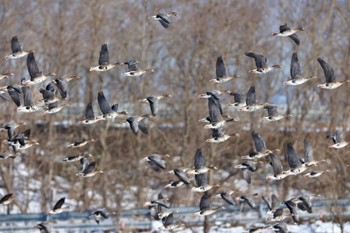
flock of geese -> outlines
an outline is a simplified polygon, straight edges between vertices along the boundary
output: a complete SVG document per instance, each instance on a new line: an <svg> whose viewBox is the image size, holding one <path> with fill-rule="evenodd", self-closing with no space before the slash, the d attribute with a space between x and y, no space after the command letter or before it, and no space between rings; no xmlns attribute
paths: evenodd
<svg viewBox="0 0 350 233"><path fill-rule="evenodd" d="M20 59L27 56L27 66L30 79L22 78L19 84L12 84L0 88L2 98L12 99L17 108L17 112L26 113L40 112L44 114L53 114L58 112L69 105L68 85L70 81L79 80L78 76L64 76L57 78L55 73L51 72L44 74L39 68L35 59L35 51L24 51L18 39L15 35L11 41L12 54L5 56L7 60ZM215 89L199 95L198 98L207 99L208 103L208 116L198 121L205 123L204 128L211 131L211 137L205 141L211 143L222 143L232 137L239 137L238 133L225 134L224 127L238 120L224 113L220 101L220 95L227 94L233 97L233 103L229 104L230 108L249 113L263 109L267 109L267 116L263 117L268 121L277 121L293 116L279 114L277 105L257 102L255 86L251 86L245 95L241 92L219 91L219 85L240 77L235 74L231 76L227 75L223 58L219 56L216 62L216 77L208 81L215 85ZM167 172L174 177L163 189L177 189L183 186L190 187L190 192L200 193L199 210L192 215L199 216L207 216L218 212L230 205L247 205L252 209L256 209L255 200L259 194L245 194L240 190L220 190L223 184L209 184L207 172L217 170L215 166L207 164L201 149L197 149L194 156L194 164L184 168L174 168ZM290 142L286 146L288 169L284 168L278 155L279 149L269 150L259 132L251 131L254 147L249 153L241 157L243 162L233 167L242 171L245 180L249 185L257 168L257 163L267 163L271 165L273 174L267 176L265 180L270 181L282 180L289 176L303 176L309 178L319 177L330 170L313 170L317 166L326 160L313 160L313 147L305 137L304 144L304 157L300 158ZM85 110L85 119L80 120L81 124L88 125L117 118L123 118L129 124L131 131L135 134L141 133L148 134L146 119L158 116L159 101L164 98L171 98L170 94L149 96L139 101L149 103L150 109L150 114L130 116L127 111L120 111L117 104L111 104L105 96L104 92L100 91L97 96L97 100L101 115L96 115L93 109L93 103L88 103ZM271 203L262 195L262 199L266 204L268 209L265 226L253 227L247 232L269 232L284 233L288 232L285 220L291 217L295 223L299 222L298 211L312 212L312 200L316 195L300 195L281 201L276 194L271 194ZM9 150L0 154L1 159L15 158L18 152L40 144L31 138L31 129L18 132L18 127L26 124L18 124L12 121L4 124L1 130L7 131L7 139L5 143L9 145ZM152 68L140 68L138 60L110 63L107 44L103 44L100 51L98 65L90 67L90 72L104 72L119 66L127 66L126 71L121 74L128 77L136 77L154 72ZM171 230L187 227L174 219L174 211L166 211L172 206L168 199L160 192L156 199L144 203L149 209L153 219L162 221L163 225L159 230ZM81 170L76 175L80 177L92 177L104 172L97 168L97 162L90 153L82 153L64 158L62 162L71 163L80 162ZM284 86L297 86L318 78L314 76L306 77L302 75L299 61L296 51L291 57L290 74L290 79L284 82ZM249 52L244 55L254 59L256 67L248 72L261 75L283 67L279 65L269 66L265 56L257 53ZM349 81L340 82L336 80L333 68L322 59L317 59L324 72L325 83L318 84L318 88L334 89ZM147 162L155 172L162 172L166 170L166 163L169 155L150 154L141 160ZM304 28L291 29L284 23L273 36L289 37L299 47L300 41L296 33L304 30ZM329 148L341 149L348 145L341 131L338 130L328 137L334 142ZM158 14L151 17L159 22L164 28L168 28L171 24L170 18L177 16L177 12L170 12L166 14ZM62 197L47 214L61 214L70 207L64 204L66 197ZM92 216L98 224L109 216L104 210L96 210ZM95 141L83 139L66 146L70 149L80 148ZM32 100L32 93L36 87L46 82L46 86L39 89L43 99L37 100ZM8 193L1 198L0 204L9 205L15 200L15 195ZM35 225L40 231L45 233L49 232L46 222ZM223 205L212 205L212 198L221 198ZM0 80L12 77L12 73L0 74Z"/></svg>

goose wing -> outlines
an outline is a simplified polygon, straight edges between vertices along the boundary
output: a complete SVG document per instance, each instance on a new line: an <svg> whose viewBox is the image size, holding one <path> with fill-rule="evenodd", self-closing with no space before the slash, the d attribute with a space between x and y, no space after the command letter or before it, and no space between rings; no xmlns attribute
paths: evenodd
<svg viewBox="0 0 350 233"><path fill-rule="evenodd" d="M304 162L310 162L314 160L313 157L313 148L309 141L305 138L304 141Z"/></svg>
<svg viewBox="0 0 350 233"><path fill-rule="evenodd" d="M100 51L99 58L99 62L98 60L99 65L108 65L109 63L109 53L108 49L107 44L103 44Z"/></svg>
<svg viewBox="0 0 350 233"><path fill-rule="evenodd" d="M219 56L216 61L216 77L218 78L222 78L226 77L226 68L223 60L221 56Z"/></svg>
<svg viewBox="0 0 350 233"><path fill-rule="evenodd" d="M299 60L296 52L295 51L292 55L291 62L290 71L291 79L294 80L300 77L301 75L301 70Z"/></svg>
<svg viewBox="0 0 350 233"><path fill-rule="evenodd" d="M95 169L96 165L96 161L92 161L94 162L89 163L83 171L83 174L86 175L90 173Z"/></svg>
<svg viewBox="0 0 350 233"><path fill-rule="evenodd" d="M158 111L159 105L159 99L157 97L153 96L149 96L148 98L147 96L147 101L149 102L152 115L155 116L156 116Z"/></svg>
<svg viewBox="0 0 350 233"><path fill-rule="evenodd" d="M19 107L21 106L20 95L18 94L22 93L21 89L13 87L14 86L8 86L7 91L9 95L13 101L16 105L18 107Z"/></svg>
<svg viewBox="0 0 350 233"><path fill-rule="evenodd" d="M14 53L21 52L22 50L21 46L17 37L18 36L14 36L13 38L12 36L11 43L11 47L12 53Z"/></svg>
<svg viewBox="0 0 350 233"><path fill-rule="evenodd" d="M139 121L138 122L138 127L142 133L143 132L144 134L148 134L148 129L144 119L143 119Z"/></svg>
<svg viewBox="0 0 350 233"><path fill-rule="evenodd" d="M252 105L256 104L256 97L255 86L251 86L247 93L246 98L246 105Z"/></svg>
<svg viewBox="0 0 350 233"><path fill-rule="evenodd" d="M24 106L29 107L33 106L32 105L32 95L31 88L28 86L22 86L21 90L22 88L23 98Z"/></svg>
<svg viewBox="0 0 350 233"><path fill-rule="evenodd" d="M260 135L254 131L251 132L253 133L251 133L255 148L256 151L259 152L265 152L267 149L264 141L261 135Z"/></svg>
<svg viewBox="0 0 350 233"><path fill-rule="evenodd" d="M287 146L287 160L289 165L291 169L294 169L300 167L302 164L292 145L293 144L288 143Z"/></svg>
<svg viewBox="0 0 350 233"><path fill-rule="evenodd" d="M275 105L267 105L263 107L267 110L268 116L273 117L273 116L277 116L278 114L277 110L277 106Z"/></svg>
<svg viewBox="0 0 350 233"><path fill-rule="evenodd" d="M91 102L87 104L85 111L85 118L88 120L94 120L95 118L94 112L93 109L92 104Z"/></svg>
<svg viewBox="0 0 350 233"><path fill-rule="evenodd" d="M327 63L323 60L323 59L319 58L317 60L321 66L324 72L325 78L326 83L330 83L335 82L335 78L334 69Z"/></svg>
<svg viewBox="0 0 350 233"><path fill-rule="evenodd" d="M103 91L99 91L101 92L98 92L98 102L100 109L103 114L107 114L112 112L112 110L106 99L104 94Z"/></svg>
<svg viewBox="0 0 350 233"><path fill-rule="evenodd" d="M32 81L37 77L41 76L42 74L38 67L35 59L34 54L33 52L30 52L27 57L27 65L28 71Z"/></svg>
<svg viewBox="0 0 350 233"><path fill-rule="evenodd" d="M282 173L283 172L283 168L282 164L280 160L275 154L271 153L270 152L269 157L270 165L272 166L275 177L276 176Z"/></svg>
<svg viewBox="0 0 350 233"><path fill-rule="evenodd" d="M206 163L203 155L201 149L197 149L195 154L194 161L194 165L195 169L198 169L202 167L206 167Z"/></svg>
<svg viewBox="0 0 350 233"><path fill-rule="evenodd" d="M165 228L166 227L172 225L174 223L173 214L172 212L171 214L170 214L167 216L163 218L162 217L162 222Z"/></svg>
<svg viewBox="0 0 350 233"><path fill-rule="evenodd" d="M250 53L245 53L246 56L250 57L255 59L255 61L257 69L262 69L266 67L267 67L267 58L264 56L260 54L249 52Z"/></svg>
<svg viewBox="0 0 350 233"><path fill-rule="evenodd" d="M63 205L65 201L65 197L62 198L58 200L60 201L57 201L53 208L53 210L55 210L60 209Z"/></svg>
<svg viewBox="0 0 350 233"><path fill-rule="evenodd" d="M56 79L55 82L57 86L57 87L62 99L66 99L67 97L68 86L68 82L65 80Z"/></svg>
<svg viewBox="0 0 350 233"><path fill-rule="evenodd" d="M198 187L204 186L207 185L207 177L206 173L201 173L203 174L196 174L195 177L196 183Z"/></svg>
<svg viewBox="0 0 350 233"><path fill-rule="evenodd" d="M207 192L205 192L201 198L200 201L199 207L201 211L204 210L210 209L209 197Z"/></svg>
<svg viewBox="0 0 350 233"><path fill-rule="evenodd" d="M289 36L288 37L295 42L295 43L298 47L300 45L300 41L297 35L295 33Z"/></svg>
<svg viewBox="0 0 350 233"><path fill-rule="evenodd" d="M280 33L284 33L285 31L289 31L292 29L286 24L282 24L284 25L280 25L279 29L280 31Z"/></svg>

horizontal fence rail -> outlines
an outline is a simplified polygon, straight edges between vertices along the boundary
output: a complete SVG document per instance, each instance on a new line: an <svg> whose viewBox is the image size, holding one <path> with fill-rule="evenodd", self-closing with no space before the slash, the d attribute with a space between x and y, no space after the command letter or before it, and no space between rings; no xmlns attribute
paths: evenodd
<svg viewBox="0 0 350 233"><path fill-rule="evenodd" d="M151 220L149 209L130 209L121 211L118 215L113 215L97 225L91 217L94 211L84 212L66 212L56 215L49 215L45 213L16 214L6 215L0 215L0 232L22 232L33 231L33 226L41 222L48 222L49 227L56 230L96 231L97 230L101 231L106 230L117 231L118 229L141 230L152 230L156 221ZM298 212L302 221L308 221L314 219L323 219L327 221L331 221L342 218L345 219L350 219L350 199L343 199L339 200L316 200L312 202L313 213L310 214L305 212L299 211ZM240 206L228 206L223 210L209 219L213 224L223 226L228 223L231 224L244 224L250 222L264 222L265 215L267 208L265 204L260 203L255 211L248 208L242 213ZM177 211L174 215L175 221L184 223L188 226L198 226L204 223L204 217L192 216L198 209L198 207L178 207L172 208L166 211ZM332 208L336 208L337 210L330 211Z"/></svg>

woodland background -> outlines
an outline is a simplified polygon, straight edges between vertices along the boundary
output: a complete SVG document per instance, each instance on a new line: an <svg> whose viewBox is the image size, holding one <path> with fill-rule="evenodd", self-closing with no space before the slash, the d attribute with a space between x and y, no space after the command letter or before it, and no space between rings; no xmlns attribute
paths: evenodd
<svg viewBox="0 0 350 233"><path fill-rule="evenodd" d="M271 167L262 164L254 175L252 184L242 187L248 192L264 191L266 196L271 191L279 194L281 199L287 198L291 191L317 193L328 199L349 197L348 170L345 165L350 163L349 148L338 150L327 149L331 142L325 135L340 126L347 135L350 111L349 86L344 86L332 91L320 90L316 84L324 81L323 72L316 59L320 56L333 66L339 80L349 79L350 67L350 2L330 0L290 1L189 1L185 0L173 1L45 1L1 0L0 5L0 53L2 57L10 53L10 39L17 34L24 50L36 50L36 59L42 71L54 71L59 75L79 75L81 79L70 83L69 101L72 106L55 115L27 114L18 114L13 103L1 100L1 121L27 122L20 130L30 127L34 138L41 144L24 152L14 160L1 161L0 186L4 192L13 192L18 197L16 203L6 211L26 213L31 211L30 204L40 203L35 212L47 211L60 196L67 196L67 202L74 203L73 210L80 211L101 207L112 210L143 206L144 202L154 197L173 176L162 173L155 173L146 163L140 163L140 159L151 153L169 154L173 157L167 163L168 169L192 166L195 150L201 148L209 164L221 168L210 176L211 183L223 183L223 189L239 188L236 181L242 179L241 173L232 167L241 162L240 157L252 148L251 130L255 130L264 137L268 148L277 148L281 149L280 158L284 158L284 145L291 141L299 154L303 155L303 140L306 136L314 147L315 159L327 159L326 167L335 172L310 180L305 180L301 177L291 177L279 182L266 182L265 176L272 173ZM221 100L224 112L241 120L225 127L227 133L239 132L241 136L217 145L205 143L210 134L198 120L207 116L207 102L197 99L197 95L213 89L208 80L215 77L215 64L217 56L223 56L229 74L239 74L239 78L221 86L221 90L239 91L246 93L251 85L256 85L258 101L279 104L282 112L293 114L293 118L274 123L262 121L263 111L251 114L234 112L227 106L232 100L229 95L222 95ZM114 122L100 122L94 125L84 126L77 122L83 119L84 108L88 102L93 102L95 113L100 113L97 104L97 93L100 89L104 91L111 103L118 102L121 110L125 110L134 115L149 113L148 105L139 103L139 99L152 95L171 93L174 97L163 101L159 116L148 121L150 134L135 136L127 127L120 127ZM66 145L82 138L93 138L97 141L83 148L95 156L99 168L104 169L104 174L88 179L82 179L76 176L79 166L63 163L62 159L67 155L77 153L66 149ZM156 69L155 73L139 78L121 77L122 67L100 73L89 72L90 67L97 64L99 51L103 42L108 44L111 62L138 59L141 67ZM285 87L281 84L289 78L290 59L293 51L297 51L304 75L316 74L321 79L296 87ZM249 51L264 54L269 60L269 64L282 64L284 68L260 77L247 72L254 67L254 62L243 54ZM2 84L19 83L21 77L28 76L25 59L12 61L1 59L0 72L15 72L14 78ZM173 206L198 206L200 196L184 188L165 193L171 198ZM278 38L270 36L285 22L292 27L303 26L306 32L297 33L302 43L298 48L289 38ZM174 11L178 13L167 30L148 17L157 13ZM37 86L33 98L41 99ZM2 144L1 151L6 151L6 145ZM4 132L0 139L7 139Z"/></svg>

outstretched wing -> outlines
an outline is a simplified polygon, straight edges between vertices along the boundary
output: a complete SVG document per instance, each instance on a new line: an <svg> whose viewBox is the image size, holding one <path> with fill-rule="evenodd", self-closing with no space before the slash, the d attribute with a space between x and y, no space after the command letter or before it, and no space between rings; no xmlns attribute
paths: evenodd
<svg viewBox="0 0 350 233"><path fill-rule="evenodd" d="M112 110L105 97L103 91L99 92L98 93L98 102L100 109L103 114L107 114L111 112L112 112Z"/></svg>
<svg viewBox="0 0 350 233"><path fill-rule="evenodd" d="M288 37L295 42L295 43L298 47L300 45L300 41L297 35L295 33L289 36Z"/></svg>
<svg viewBox="0 0 350 233"><path fill-rule="evenodd" d="M14 36L13 38L12 36L11 43L11 47L12 53L14 53L21 52L22 50L21 46L17 37L18 36Z"/></svg>
<svg viewBox="0 0 350 233"><path fill-rule="evenodd" d="M93 110L92 103L88 103L85 110L85 118L88 120L94 120L95 118L94 112Z"/></svg>
<svg viewBox="0 0 350 233"><path fill-rule="evenodd" d="M53 206L53 210L60 209L63 205L65 201L65 197L62 198L58 201L56 203L54 207Z"/></svg>
<svg viewBox="0 0 350 233"><path fill-rule="evenodd" d="M301 76L301 70L300 65L297 54L295 51L292 55L291 61L290 72L291 78L292 80L296 79Z"/></svg>
<svg viewBox="0 0 350 233"><path fill-rule="evenodd" d="M217 59L216 64L216 77L218 78L222 78L226 77L226 68L223 60L221 56L220 55Z"/></svg>
<svg viewBox="0 0 350 233"><path fill-rule="evenodd" d="M101 48L99 58L99 62L98 60L99 65L108 65L109 63L109 54L107 46L107 44L103 44Z"/></svg>
<svg viewBox="0 0 350 233"><path fill-rule="evenodd" d="M326 83L336 82L335 81L335 76L333 68L327 63L323 60L324 59L319 58L317 60L321 66L324 72Z"/></svg>
<svg viewBox="0 0 350 233"><path fill-rule="evenodd" d="M245 55L255 59L255 61L257 69L262 69L266 67L267 65L267 58L264 56L260 54L249 52L250 53L245 53Z"/></svg>
<svg viewBox="0 0 350 233"><path fill-rule="evenodd" d="M33 52L30 52L27 57L27 65L28 71L32 81L36 78L36 77L41 76L42 72L40 71L38 67L35 59L34 54Z"/></svg>
<svg viewBox="0 0 350 233"><path fill-rule="evenodd" d="M249 107L249 105L253 105L256 104L256 99L255 86L251 86L247 93L246 98L246 103Z"/></svg>
<svg viewBox="0 0 350 233"><path fill-rule="evenodd" d="M202 167L206 167L206 163L203 155L201 149L197 149L196 153L195 154L194 161L194 165L195 169L198 169Z"/></svg>

